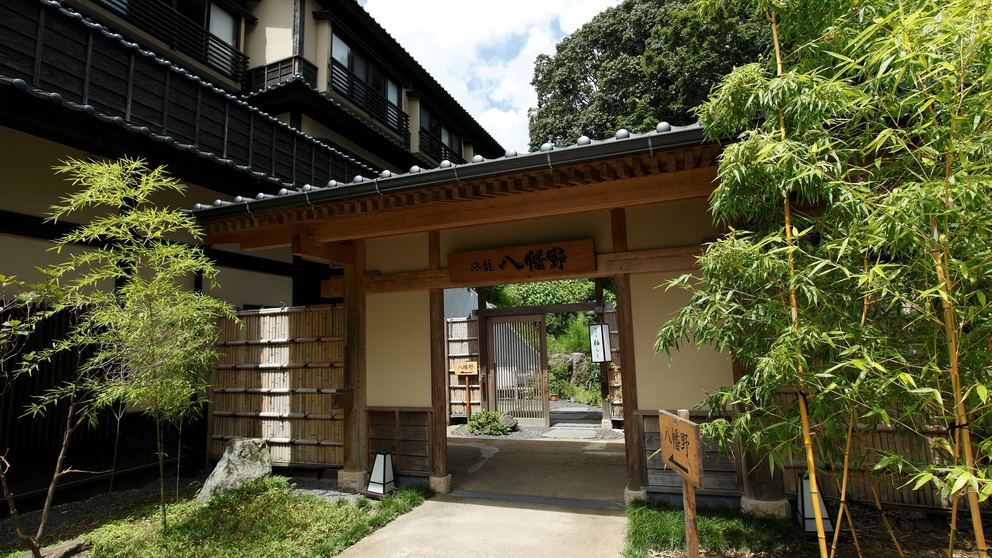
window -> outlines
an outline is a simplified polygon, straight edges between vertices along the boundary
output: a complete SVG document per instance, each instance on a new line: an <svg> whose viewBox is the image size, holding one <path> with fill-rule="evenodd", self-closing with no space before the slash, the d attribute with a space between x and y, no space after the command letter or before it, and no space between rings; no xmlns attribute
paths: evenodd
<svg viewBox="0 0 992 558"><path fill-rule="evenodd" d="M223 41L231 47L237 48L240 37L240 19L219 6L215 3L211 3L210 6L208 31L212 34Z"/></svg>
<svg viewBox="0 0 992 558"><path fill-rule="evenodd" d="M333 61L352 73L357 80L368 86L368 90L377 94L396 107L400 107L400 89L396 82L387 75L382 67L371 61L364 54L355 51L338 35L332 33L332 43L331 56ZM345 80L334 80L333 84L338 91L348 95L343 83L337 83ZM352 99L365 107L369 100L361 99ZM367 88L359 87L360 91Z"/></svg>
<svg viewBox="0 0 992 558"><path fill-rule="evenodd" d="M462 141L458 133L443 123L430 112L427 108L421 105L421 150L438 160L449 160L455 162L462 162Z"/></svg>

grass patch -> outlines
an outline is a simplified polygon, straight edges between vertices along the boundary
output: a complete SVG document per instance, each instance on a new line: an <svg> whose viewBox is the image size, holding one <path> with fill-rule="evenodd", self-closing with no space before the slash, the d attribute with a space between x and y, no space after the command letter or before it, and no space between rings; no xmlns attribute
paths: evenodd
<svg viewBox="0 0 992 558"><path fill-rule="evenodd" d="M803 537L797 525L790 521L756 517L729 510L699 510L697 518L700 547L710 552L742 551L747 552L764 552L777 555L793 548ZM658 551L685 549L685 526L683 509L656 502L637 502L627 508L628 523L624 558L642 558Z"/></svg>
<svg viewBox="0 0 992 558"><path fill-rule="evenodd" d="M93 541L92 555L104 558L124 557L171 558L228 558L243 557L328 556L337 554L360 539L422 503L427 496L426 490L407 488L376 502L363 498L354 503L343 500L330 502L309 494L291 494L286 478L272 477L267 479L252 481L232 492L216 496L203 506L191 500L168 505L169 528L162 533L157 507L151 506L128 518L108 523L79 537Z"/></svg>

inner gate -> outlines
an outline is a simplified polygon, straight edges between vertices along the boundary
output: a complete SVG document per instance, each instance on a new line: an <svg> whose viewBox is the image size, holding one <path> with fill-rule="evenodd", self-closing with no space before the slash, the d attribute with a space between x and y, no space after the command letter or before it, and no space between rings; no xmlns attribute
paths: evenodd
<svg viewBox="0 0 992 558"><path fill-rule="evenodd" d="M545 314L535 315L494 317L488 320L488 345L490 379L495 397L495 411L509 413L523 426L535 426L550 427L550 421Z"/></svg>

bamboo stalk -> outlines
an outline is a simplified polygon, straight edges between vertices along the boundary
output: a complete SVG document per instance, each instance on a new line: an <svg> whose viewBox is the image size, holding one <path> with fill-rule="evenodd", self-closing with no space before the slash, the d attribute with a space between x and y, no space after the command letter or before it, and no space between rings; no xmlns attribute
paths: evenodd
<svg viewBox="0 0 992 558"><path fill-rule="evenodd" d="M834 558L836 552L845 511L847 514L847 519L855 546L859 556L862 557L862 555L856 532L846 500L849 472L849 460L855 421L853 409L850 417L844 456L842 480L839 484L840 500L840 505L830 554L830 558Z"/></svg>
<svg viewBox="0 0 992 558"><path fill-rule="evenodd" d="M883 510L876 486L875 484L870 484L877 509L882 512L882 519L901 558L906 558L897 537Z"/></svg>
<svg viewBox="0 0 992 558"><path fill-rule="evenodd" d="M949 247L940 243L936 217L931 216L932 244L931 253L935 263L935 270L940 291L944 318L943 322L946 338L950 374L955 404L955 421L956 431L961 441L960 453L964 456L965 466L968 472L974 474L975 468L968 418L961 385L957 331L952 298L953 293L945 267L950 263ZM979 558L988 558L988 551L985 539L977 493L974 487L969 484L964 489L968 500ZM954 459L956 464L961 455L955 454Z"/></svg>
<svg viewBox="0 0 992 558"><path fill-rule="evenodd" d="M816 477L816 469L812 446L807 403L804 389L797 385L799 396L802 427L812 501L817 532L819 550L821 558L828 558L826 539ZM799 328L798 303L794 284L795 266L793 248L795 243L792 233L791 210L788 193L783 195L783 207L785 222L786 244L791 249L787 252L789 272L789 299L792 324L797 329ZM767 12L772 28L777 68L777 76L782 77L784 70L775 11L771 8ZM778 106L779 127L782 141L788 139L783 106ZM798 356L798 371L801 378L803 371L800 352Z"/></svg>

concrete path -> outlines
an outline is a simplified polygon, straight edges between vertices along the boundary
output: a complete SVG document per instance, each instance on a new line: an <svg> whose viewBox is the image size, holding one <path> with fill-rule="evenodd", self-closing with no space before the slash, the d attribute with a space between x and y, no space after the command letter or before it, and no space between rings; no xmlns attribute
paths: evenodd
<svg viewBox="0 0 992 558"><path fill-rule="evenodd" d="M623 546L623 536L626 520L622 511L596 510L535 504L473 499L447 495L433 498L341 553L340 558L396 558L405 557L428 558L567 558L588 557L602 558L619 556Z"/></svg>
<svg viewBox="0 0 992 558"><path fill-rule="evenodd" d="M624 448L622 440L495 440L450 437L448 445L448 463L453 482L452 494L435 497L340 554L344 558L385 558L408 557L442 558L587 557L603 558L619 556L623 547L626 522L623 505L623 490L625 482Z"/></svg>

